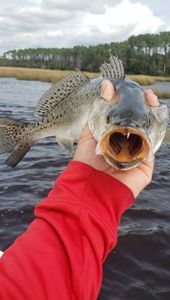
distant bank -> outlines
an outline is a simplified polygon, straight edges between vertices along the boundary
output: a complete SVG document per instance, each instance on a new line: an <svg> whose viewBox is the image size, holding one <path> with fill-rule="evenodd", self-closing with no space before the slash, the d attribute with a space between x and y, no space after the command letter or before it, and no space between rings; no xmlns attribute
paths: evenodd
<svg viewBox="0 0 170 300"><path fill-rule="evenodd" d="M67 75L71 71L61 70L50 70L46 69L28 68L6 67L0 67L0 77L12 77L21 80L31 80L49 82L53 82L53 83L57 82ZM137 82L141 85L151 85L159 81L166 82L170 82L170 76L164 76L166 77L160 76L138 75L129 75L128 78ZM165 98L170 99L170 87L168 91L163 91L155 90L156 94L161 98ZM90 77L95 77L100 76L100 73L88 72L83 72L86 74Z"/></svg>

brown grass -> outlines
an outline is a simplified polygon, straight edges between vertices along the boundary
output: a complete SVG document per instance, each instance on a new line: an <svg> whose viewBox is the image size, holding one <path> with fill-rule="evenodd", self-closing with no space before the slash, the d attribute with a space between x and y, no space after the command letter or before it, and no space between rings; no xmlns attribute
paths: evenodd
<svg viewBox="0 0 170 300"><path fill-rule="evenodd" d="M35 80L49 82L57 82L67 75L70 71L60 70L50 70L42 69L28 68L24 68L6 67L0 67L0 77L12 77L21 80ZM90 77L98 76L96 75L99 73L94 73L84 72Z"/></svg>
<svg viewBox="0 0 170 300"><path fill-rule="evenodd" d="M24 80L36 80L49 82L53 82L58 81L69 73L68 71L56 70L58 71L52 70L37 69L29 68L23 68L5 67L0 67L0 77L13 77L17 79Z"/></svg>
<svg viewBox="0 0 170 300"><path fill-rule="evenodd" d="M161 76L156 76L140 75L128 75L128 78L131 80L133 80L137 82L141 85L151 85L159 81L159 82L162 81L170 82L170 76L165 77Z"/></svg>
<svg viewBox="0 0 170 300"><path fill-rule="evenodd" d="M5 67L0 67L0 77L13 77L17 79L24 80L35 80L49 82L57 82L67 75L70 71L60 70L49 70L43 69L27 68ZM135 81L142 85L151 85L158 81L170 81L170 77L162 77L139 75L128 75L127 77L130 79ZM170 98L170 90L168 91L163 91L155 90L155 93L161 98ZM85 72L90 78L92 77L96 77L100 76L100 73L95 73Z"/></svg>

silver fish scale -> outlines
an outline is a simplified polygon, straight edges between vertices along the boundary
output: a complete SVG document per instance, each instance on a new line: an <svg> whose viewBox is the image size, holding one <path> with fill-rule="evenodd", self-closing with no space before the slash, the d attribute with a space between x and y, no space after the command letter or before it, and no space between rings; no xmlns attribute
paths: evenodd
<svg viewBox="0 0 170 300"><path fill-rule="evenodd" d="M66 97L61 101L51 110L50 109L48 113L46 111L46 115L42 118L43 123L48 121L48 125L46 126L50 127L50 123L52 122L56 124L56 125L63 124L67 124L72 122L75 121L75 118L80 117L81 113L83 114L84 112L84 108L86 105L86 110L92 104L94 100L100 93L100 89L103 78L102 77L97 79L93 79L74 90Z"/></svg>
<svg viewBox="0 0 170 300"><path fill-rule="evenodd" d="M76 72L72 72L58 83L53 85L40 99L38 103L35 111L35 115L39 117L43 117L47 115L51 111L64 99L70 94L74 91L75 88L79 87L89 81L89 78L84 74L80 71L74 71Z"/></svg>
<svg viewBox="0 0 170 300"><path fill-rule="evenodd" d="M36 109L36 113L39 118L36 123L24 124L8 119L4 119L0 118L0 154L10 150L11 154L7 160L7 165L15 167L25 155L32 145L40 139L51 136L55 136L58 144L71 150L74 141L78 138L82 129L87 122L93 125L89 128L93 128L92 132L97 142L101 138L101 134L107 130L108 126L112 126L113 122L108 123L108 112L114 119L113 109L116 110L113 103L108 106L108 103L100 98L100 90L103 79L109 79L120 94L120 101L117 107L120 116L120 110L127 114L129 108L136 114L140 115L137 122L139 123L145 115L146 110L141 106L143 102L143 92L141 97L137 97L141 94L141 87L136 83L128 80L124 80L125 76L124 69L121 60L111 55L109 63L104 63L101 67L101 77L94 79L90 79L80 71L72 72L58 83L53 85L44 95L39 101ZM165 134L168 120L168 111L166 105L161 105L163 106L151 108L151 115L153 115L155 121L151 122L149 129L146 129L146 134L151 142L153 153L157 151ZM134 111L134 107L138 107L138 111ZM119 168L126 167L119 164ZM139 105L143 109L139 110ZM114 165L112 160L110 165ZM99 103L103 104L100 107Z"/></svg>
<svg viewBox="0 0 170 300"><path fill-rule="evenodd" d="M103 78L124 79L125 75L123 66L122 61L115 57L110 56L110 63L106 63L102 64L101 69L102 77L95 79L89 79L85 74L80 71L76 71L72 72L59 82L51 87L42 97L39 101L36 108L35 113L39 118L56 114L59 118L60 115L59 110L65 110L65 106L73 112L72 107L77 107L85 103L90 101L92 103L94 97L99 95L100 91L101 81L102 83Z"/></svg>

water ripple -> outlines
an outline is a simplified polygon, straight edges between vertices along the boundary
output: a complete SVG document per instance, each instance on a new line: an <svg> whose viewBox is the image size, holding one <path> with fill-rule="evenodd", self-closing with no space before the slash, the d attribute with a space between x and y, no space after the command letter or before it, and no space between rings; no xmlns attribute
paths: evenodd
<svg viewBox="0 0 170 300"><path fill-rule="evenodd" d="M101 291L98 300L170 300L170 294L170 207L170 145L162 145L161 149L158 151L155 166L155 170L152 183L138 198L133 206L124 215L121 222L119 230L119 240L118 245L111 253L107 259L104 266L104 277ZM56 179L63 170L71 158L67 152L57 146L55 139L50 138L40 142L33 146L22 162L14 169L8 168L5 164L6 154L0 156L0 199L1 203L0 214L1 223L0 230L0 249L2 250L9 246L20 233L24 231L33 219L33 211L34 207L38 201L44 198L52 187ZM1 91L0 100L0 117L10 117L27 122L35 121L34 108L38 100L44 92L51 84L31 81L20 81L13 79L0 78ZM170 110L170 102L162 101L168 104Z"/></svg>

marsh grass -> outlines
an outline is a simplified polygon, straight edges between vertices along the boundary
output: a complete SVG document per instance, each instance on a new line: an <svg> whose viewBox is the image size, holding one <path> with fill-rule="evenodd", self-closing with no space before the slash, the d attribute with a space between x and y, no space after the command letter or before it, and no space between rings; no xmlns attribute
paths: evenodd
<svg viewBox="0 0 170 300"><path fill-rule="evenodd" d="M156 83L157 82L170 82L170 76L162 77L164 76L157 76L141 75L128 75L128 78L131 80L133 80L137 82L141 85L152 85Z"/></svg>
<svg viewBox="0 0 170 300"><path fill-rule="evenodd" d="M33 80L49 82L57 82L67 75L71 71L59 70L35 69L36 68L27 68L5 67L0 67L0 77L12 77L21 80ZM128 78L137 82L141 85L151 85L158 81L169 81L170 83L170 76L168 77L160 77L140 75L127 75ZM169 98L170 100L170 90L164 91L155 90L155 93L161 98ZM85 74L89 76L91 78L100 76L100 73L95 73L85 72Z"/></svg>
<svg viewBox="0 0 170 300"><path fill-rule="evenodd" d="M34 80L50 82L57 82L69 73L69 71L56 70L58 71L52 70L39 69L29 68L23 68L5 67L0 67L0 77L12 77L21 80Z"/></svg>
<svg viewBox="0 0 170 300"><path fill-rule="evenodd" d="M70 71L60 70L50 70L44 69L26 68L6 67L0 67L0 77L12 77L21 80L33 80L49 82L57 82L63 78L70 73ZM90 77L94 77L99 75L99 73L94 73L84 72Z"/></svg>
<svg viewBox="0 0 170 300"><path fill-rule="evenodd" d="M0 77L13 77L17 79L24 80L36 80L50 82L56 82L58 81L67 75L70 71L62 70L51 70L45 69L27 68L7 67L0 67ZM135 81L142 85L149 85L153 84L158 81L164 81L170 82L170 75L169 77L165 77L157 76L159 77L154 76L142 75L128 75L127 77L130 79ZM85 72L85 75L86 74L90 77L100 76L100 73L94 72Z"/></svg>

